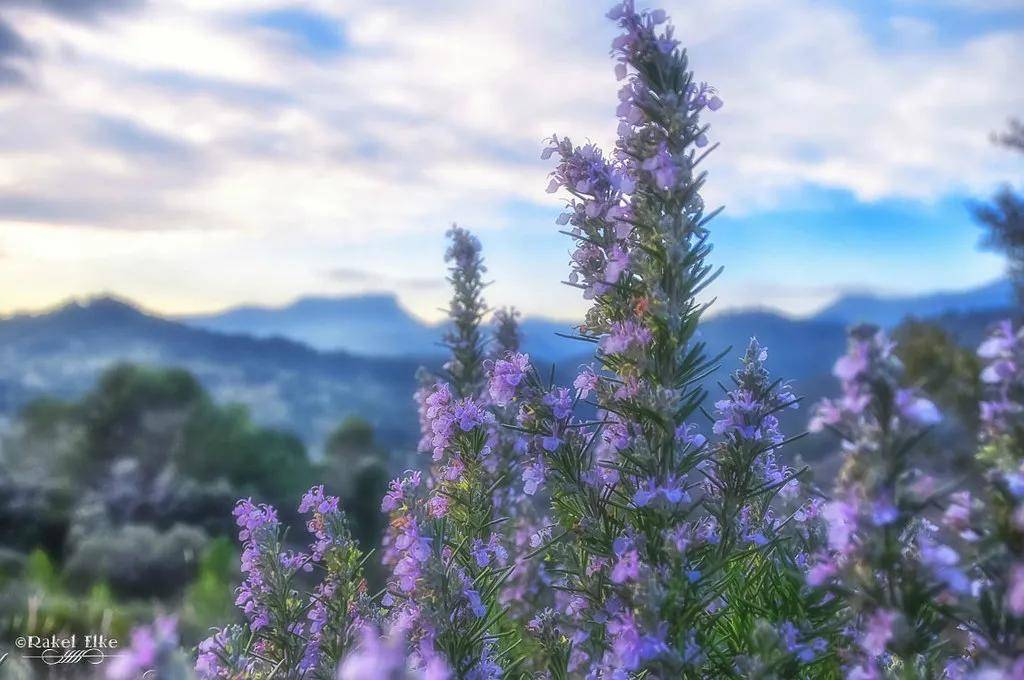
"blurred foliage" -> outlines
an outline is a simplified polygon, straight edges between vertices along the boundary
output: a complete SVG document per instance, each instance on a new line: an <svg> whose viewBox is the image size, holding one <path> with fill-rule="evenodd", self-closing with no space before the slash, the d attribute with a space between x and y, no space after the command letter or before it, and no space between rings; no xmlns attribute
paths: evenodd
<svg viewBox="0 0 1024 680"><path fill-rule="evenodd" d="M7 574L0 588L0 635L9 640L17 635L63 633L99 633L117 636L127 635L132 623L149 614L152 608L147 602L118 602L110 588L105 583L96 583L83 592L77 593L69 590L59 567L44 551L38 549L31 552L24 561L21 573Z"/></svg>
<svg viewBox="0 0 1024 680"><path fill-rule="evenodd" d="M389 479L388 471L378 458L367 456L361 459L354 470L352 491L346 498L344 505L353 528L353 534L365 551L375 547L381 536L386 518L380 509L381 500L386 492Z"/></svg>
<svg viewBox="0 0 1024 680"><path fill-rule="evenodd" d="M107 583L118 595L128 597L169 597L182 591L194 578L198 567L199 555L209 539L202 530L186 525L176 525L166 532L147 525L130 524L87 534L74 543L74 548L65 561L63 572L68 583L80 591L95 583Z"/></svg>
<svg viewBox="0 0 1024 680"><path fill-rule="evenodd" d="M976 203L971 206L976 220L981 224L985 231L982 241L982 245L995 251L1003 253L1007 258L1008 271L1014 283L1019 301L1024 303L1024 196L1008 184L1000 188L988 203ZM1006 132L992 134L993 142L1010 150L1024 153L1024 125L1018 120L1012 119Z"/></svg>
<svg viewBox="0 0 1024 680"><path fill-rule="evenodd" d="M377 547L384 527L385 518L380 509L380 501L386 491L390 473L385 464L387 453L375 444L373 426L367 421L358 417L349 417L331 434L325 447L325 453L318 470L318 479L323 482L328 492L339 497L352 525L353 534L363 549L367 551ZM370 574L371 582L374 575Z"/></svg>
<svg viewBox="0 0 1024 680"><path fill-rule="evenodd" d="M351 457L355 455L362 455L374 449L375 447L373 426L366 420L357 416L349 416L341 424L329 437L325 447L325 456L328 460Z"/></svg>
<svg viewBox="0 0 1024 680"><path fill-rule="evenodd" d="M256 426L242 407L216 405L192 376L183 370L145 368L127 364L113 367L104 374L95 388L75 403L46 399L28 405L3 443L0 477L0 526L10 547L26 550L39 545L62 557L71 552L69 532L80 519L102 516L101 524L147 523L167 530L175 524L195 525L210 534L222 534L231 530L230 510L238 496L248 496L289 509L315 476L301 441L295 435ZM84 529L88 532L98 529L91 518Z"/></svg>
<svg viewBox="0 0 1024 680"><path fill-rule="evenodd" d="M978 403L981 397L981 363L975 351L961 345L947 332L936 325L911 319L904 322L894 331L893 338L898 344L897 353L905 367L908 382L925 390L945 414L955 416L974 435L978 429Z"/></svg>
<svg viewBox="0 0 1024 680"><path fill-rule="evenodd" d="M190 644L207 637L211 625L224 625L233 621L238 617L239 611L234 605L236 587L240 579L239 562L239 553L232 540L226 537L220 537L209 542L200 560L197 577L186 589L182 603L179 630L184 641Z"/></svg>
<svg viewBox="0 0 1024 680"><path fill-rule="evenodd" d="M296 506L304 490L320 479L342 498L358 540L369 549L379 544L384 521L378 507L388 481L387 452L376 445L372 425L356 417L344 420L329 441L323 461L310 462L303 443L292 433L257 426L243 406L216 404L194 376L183 370L120 364L106 371L92 390L76 401L42 398L27 405L0 442L0 631L10 633L102 632L125 635L133 623L149 620L161 612L177 611L184 641L190 644L207 635L209 626L234 617L234 591L239 579L232 507L241 496L277 506L284 521L298 526ZM292 540L307 541L305 531L294 531Z"/></svg>
<svg viewBox="0 0 1024 680"><path fill-rule="evenodd" d="M98 473L97 463L126 457L139 461L142 474L153 475L169 462L183 475L199 480L228 480L234 489L259 495L272 502L282 502L297 497L310 480L310 469L303 444L294 434L254 426L246 409L239 405L217 406L192 375L182 369L156 369L124 364L110 369L102 376L96 389L85 396L71 414L83 430L82 462L88 468L85 475Z"/></svg>
<svg viewBox="0 0 1024 680"><path fill-rule="evenodd" d="M943 415L943 422L937 426L937 432L923 440L919 446L929 450L934 471L952 473L962 477L974 474L974 456L978 434L978 406L982 388L980 380L981 365L974 349L963 346L948 332L935 324L908 318L893 331L892 338L897 344L896 352L905 368L905 381L907 385L919 387L936 403Z"/></svg>

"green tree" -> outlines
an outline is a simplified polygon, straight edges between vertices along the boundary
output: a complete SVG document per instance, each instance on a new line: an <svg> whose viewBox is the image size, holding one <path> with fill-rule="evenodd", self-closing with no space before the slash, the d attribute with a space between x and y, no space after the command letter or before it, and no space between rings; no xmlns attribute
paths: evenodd
<svg viewBox="0 0 1024 680"><path fill-rule="evenodd" d="M329 459L359 456L367 453L375 448L373 424L358 416L348 416L330 435L325 446L325 456Z"/></svg>
<svg viewBox="0 0 1024 680"><path fill-rule="evenodd" d="M981 367L975 351L962 345L945 330L935 324L908 318L893 333L893 339L898 343L896 353L905 368L904 376L907 385L921 388L938 406L944 417L936 435L928 438L919 444L935 466L957 476L974 473L974 454L979 428L978 407L982 386L979 378Z"/></svg>
<svg viewBox="0 0 1024 680"><path fill-rule="evenodd" d="M1019 302L1024 303L1024 196L1008 184L998 191L989 203L977 203L972 206L975 217L986 230L982 243L986 247L1005 254L1007 258L1009 274L1014 282ZM1019 152L1024 153L1024 124L1016 120L1011 120L1008 131L993 135L994 143Z"/></svg>
<svg viewBox="0 0 1024 680"><path fill-rule="evenodd" d="M973 436L978 432L978 402L981 396L980 370L981 366L975 351L960 344L943 329L930 323L909 318L894 330L893 338L898 344L896 351L906 370L905 374L909 383L920 387L929 394L946 414L953 414Z"/></svg>
<svg viewBox="0 0 1024 680"><path fill-rule="evenodd" d="M199 564L197 577L186 589L183 605L184 622L182 626L186 635L197 640L204 636L212 625L224 623L233 619L237 614L234 604L233 586L239 581L238 552L232 540L226 537L221 537L210 542L203 551Z"/></svg>

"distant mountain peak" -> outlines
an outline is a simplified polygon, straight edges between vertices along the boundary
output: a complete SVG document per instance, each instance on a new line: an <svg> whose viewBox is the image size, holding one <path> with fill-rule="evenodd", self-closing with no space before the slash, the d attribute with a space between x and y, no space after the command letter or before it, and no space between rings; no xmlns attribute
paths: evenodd
<svg viewBox="0 0 1024 680"><path fill-rule="evenodd" d="M947 313L958 313L974 311L985 311L1012 307L1015 303L1013 285L1008 279L1002 278L972 289L957 291L945 291L916 295L885 295L868 292L851 293L842 296L816 314L815 319L850 324L869 321L884 327L892 327L907 317L932 317Z"/></svg>
<svg viewBox="0 0 1024 680"><path fill-rule="evenodd" d="M345 296L307 296L301 297L285 307L285 309L321 309L346 311L348 310L387 311L399 312L403 314L409 314L401 305L396 294L391 292L378 292L359 295Z"/></svg>
<svg viewBox="0 0 1024 680"><path fill-rule="evenodd" d="M130 319L149 318L149 314L142 309L138 304L124 297L112 294L104 293L69 299L51 307L31 312L19 312L0 318L12 320L54 317L65 318L72 317L113 319L114 318Z"/></svg>
<svg viewBox="0 0 1024 680"><path fill-rule="evenodd" d="M323 351L343 350L374 356L400 356L436 354L437 329L414 316L401 305L397 296L392 291L346 296L303 296L283 306L244 306L228 309L218 313L184 317L180 320L192 326L220 332L249 334L258 337L286 337Z"/></svg>
<svg viewBox="0 0 1024 680"><path fill-rule="evenodd" d="M72 300L63 307L65 308L90 310L96 312L112 311L123 312L129 311L141 314L143 312L138 305L127 298L112 294L105 293Z"/></svg>
<svg viewBox="0 0 1024 680"><path fill-rule="evenodd" d="M258 314L269 315L294 313L311 314L364 312L379 312L396 313L411 316L402 306L396 294L387 291L352 295L307 295L296 298L289 302L277 305L263 304L245 304L210 313L190 315L183 318L189 321L222 318L234 315L247 314Z"/></svg>

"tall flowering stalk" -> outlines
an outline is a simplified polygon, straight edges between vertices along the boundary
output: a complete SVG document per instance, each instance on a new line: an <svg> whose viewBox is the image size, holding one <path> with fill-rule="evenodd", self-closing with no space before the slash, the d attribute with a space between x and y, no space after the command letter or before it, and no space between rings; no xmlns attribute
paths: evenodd
<svg viewBox="0 0 1024 680"><path fill-rule="evenodd" d="M822 510L828 525L828 550L817 556L807 578L812 585L827 587L845 600L850 621L844 655L848 677L866 677L937 678L956 651L946 644L957 598L969 589L958 552L944 543L937 526L926 519L925 510L938 504L944 496L933 481L916 467L913 444L941 417L934 405L912 389L900 387L901 365L893 353L894 346L877 327L864 325L851 330L848 353L837 361L834 371L844 390L840 400L825 400L816 410L811 430L829 429L841 436L845 461L832 500Z"/></svg>
<svg viewBox="0 0 1024 680"><path fill-rule="evenodd" d="M1022 447L1024 440L1024 389L1024 328L1014 328L1012 321L1006 320L999 323L978 350L978 355L985 362L981 378L986 387L985 397L980 405L980 416L982 431L983 456L998 468L1011 468L1020 463Z"/></svg>
<svg viewBox="0 0 1024 680"><path fill-rule="evenodd" d="M513 559L512 570L500 596L502 603L510 606L510 613L519 625L529 624L536 613L554 604L550 589L551 577L543 561L530 558L538 546L538 537L552 522L541 513L541 499L525 492L519 481L523 473L523 455L525 442L515 429L517 414L509 399L528 364L528 356L519 354L522 339L519 331L518 312L513 309L496 310L492 321L494 329L491 357L484 365L489 375L496 369L505 372L506 379L497 391L489 390L486 397L496 420L491 439L494 456L492 475L496 481L493 497L496 515L510 518L500 526ZM518 363L507 359L512 356L519 357Z"/></svg>
<svg viewBox="0 0 1024 680"><path fill-rule="evenodd" d="M448 311L451 327L445 334L444 343L450 350L451 356L445 367L447 381L457 397L478 397L484 383L483 364L486 354L486 343L480 327L487 308L482 296L484 286L483 275L486 271L481 255L480 241L466 229L454 225L447 233L450 243L445 255L446 262L450 263L448 279L453 292Z"/></svg>
<svg viewBox="0 0 1024 680"><path fill-rule="evenodd" d="M503 308L495 311L492 321L493 327L493 347L491 351L491 358L499 358L511 353L519 352L522 340L519 325L520 313L514 308Z"/></svg>
<svg viewBox="0 0 1024 680"><path fill-rule="evenodd" d="M391 513L392 535L385 560L394 566L385 601L392 625L408 631L421 667L441 654L457 677L498 677L511 662L509 648L500 634L505 612L497 601L497 592L509 572L507 550L495 528L499 521L493 515L491 488L483 462L491 453L488 444L488 427L493 421L493 415L470 398L456 399L446 384L439 384L425 400L436 469L429 486L422 483L419 472L394 483L383 507Z"/></svg>
<svg viewBox="0 0 1024 680"><path fill-rule="evenodd" d="M733 660L728 669L748 677L797 676L823 677L835 671L831 645L834 635L835 603L803 585L806 552L811 544L820 507L818 499L805 500L797 472L778 461L786 439L781 430L779 416L783 410L797 408L799 403L786 384L771 380L766 364L768 351L752 338L742 358L741 368L732 374L733 387L715 405L714 433L720 437L709 460L704 501L718 534L706 568L722 574L724 586L714 622L715 638L722 641L718 653L725 659Z"/></svg>
<svg viewBox="0 0 1024 680"><path fill-rule="evenodd" d="M568 209L559 220L576 243L569 282L594 302L580 328L582 337L596 343L601 371L586 370L576 382L576 395L552 388L523 420L528 429L542 421L550 424L539 442L538 462L553 472L553 510L561 525L584 550L563 550L560 558L566 576L562 587L583 600L570 610L585 623L575 635L573 666L587 660L606 676L616 668L675 674L698 667L704 658L697 621L703 610L702 579L674 568L680 551L667 534L691 516L695 507L689 490L708 451L688 427L706 395L699 382L714 366L694 336L703 308L695 297L714 277L705 259L710 251L704 205L699 193L705 177L697 171L708 138L699 114L723 104L710 86L694 81L664 11L638 12L626 1L608 13L623 32L613 42L617 77L625 83L620 92L618 141L610 158L592 145L575 147L568 138L553 137L545 155L559 158L548 190L565 189L571 196ZM591 398L599 410L599 423L582 423L569 416L573 400ZM706 543L715 529L700 525L695 543Z"/></svg>
<svg viewBox="0 0 1024 680"><path fill-rule="evenodd" d="M977 351L984 364L981 377L986 390L980 406L981 444L978 457L987 478L982 499L973 502L968 492L960 493L960 503L947 513L950 522L965 535L978 538L978 595L976 608L972 611L980 640L973 651L978 664L992 680L1024 677L1024 331L1008 320L999 323Z"/></svg>
<svg viewBox="0 0 1024 680"><path fill-rule="evenodd" d="M517 427L523 434L523 487L529 495L548 484L556 525L537 536L559 578L553 583L562 594L556 610L539 617L534 627L549 653L549 672L556 678L587 669L598 678L643 671L666 676L738 672L722 641L713 637L724 586L722 575L739 541L723 546L719 516L738 528L745 507L748 525L763 524L772 495L787 482L735 486L731 480L714 488L720 499L718 516L704 512L710 449L694 423L706 393L700 383L715 367L694 335L704 308L695 297L715 277L705 260L710 248L700 192L704 177L696 171L708 138L698 114L722 106L712 87L695 83L663 12L636 12L628 1L608 14L624 31L613 43L618 77L627 81L620 94L619 139L611 158L592 145L577 148L568 139L553 137L544 157L559 157L549 190L567 189L570 207L559 220L576 242L569 282L594 302L580 330L582 338L595 343L599 368L586 367L569 390L549 384L516 353L494 364L489 390L496 401L518 403ZM581 420L573 412L581 399L597 406L597 420ZM795 652L805 635L791 629L785 643ZM775 475L770 450L760 449L765 474ZM758 418L768 424L774 402Z"/></svg>
<svg viewBox="0 0 1024 680"><path fill-rule="evenodd" d="M482 387L487 346L480 324L486 309L482 296L484 267L478 240L464 229L455 227L447 233L452 241L445 258L451 263L449 280L454 290L449 310L452 326L444 339L452 354L442 379L424 383L417 395L422 429L421 450L432 455L433 465L425 480L419 471L394 482L381 508L391 516L385 561L393 570L384 601L392 628L408 638L415 668L425 668L442 660L456 677L486 678L502 676L520 663L516 650L520 639L500 592L514 567L509 551L508 515L499 514L516 506L505 485L512 460L509 446L498 427L498 418ZM510 347L519 344L514 313L499 313L497 341Z"/></svg>
<svg viewBox="0 0 1024 680"><path fill-rule="evenodd" d="M336 497L324 495L322 485L308 490L298 509L309 516L307 527L313 540L305 553L287 549L284 530L274 508L241 499L234 512L243 546L242 559L243 584L239 587L236 604L241 608L248 623L219 630L200 644L196 670L202 678L271 677L279 673L298 678L329 678L353 641L355 632L371 614L361 567L365 558L351 536ZM311 590L305 586L312 577L317 583Z"/></svg>

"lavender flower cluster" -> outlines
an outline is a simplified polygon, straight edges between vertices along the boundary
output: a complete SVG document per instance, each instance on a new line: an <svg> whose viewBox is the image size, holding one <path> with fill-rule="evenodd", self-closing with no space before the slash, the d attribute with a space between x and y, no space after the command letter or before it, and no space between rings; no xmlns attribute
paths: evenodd
<svg viewBox="0 0 1024 680"><path fill-rule="evenodd" d="M815 407L809 429L836 435L844 462L834 489L817 489L801 466L788 463L784 413L800 405L788 384L769 375L768 350L753 338L717 399L709 399L711 380L728 352L710 356L697 330L706 307L697 298L720 272L706 262L711 250L700 163L713 150L704 118L724 105L714 87L695 80L664 11L639 11L627 0L608 13L621 32L612 45L619 91L617 140L610 152L553 135L542 155L555 161L548 190L568 195L558 223L573 242L568 281L590 304L577 336L593 349L593 362L580 368L571 385L555 385L520 349L517 313L499 309L487 333L481 243L462 227L449 230L450 358L436 375L422 370L417 393L424 464L391 482L380 509L390 518L381 550L387 585L376 595L367 594L361 570L365 557L349 535L338 501L316 486L300 502L313 541L306 551L291 551L275 509L243 499L236 508L244 579L236 598L246 624L221 628L199 646L196 672L203 678L552 678L927 678L1020 679L1024 674L1024 331L1006 321L983 345L980 463L987 471L985 488L967 492L928 473L915 445L943 420L937 406L906 380L893 343L877 327L857 326L834 370L842 394ZM139 634L138 668L152 662L167 631Z"/></svg>
<svg viewBox="0 0 1024 680"><path fill-rule="evenodd" d="M241 566L244 579L235 602L246 618L246 626L229 626L216 631L199 645L195 670L201 678L268 677L281 668L291 669L299 677L329 676L352 645L359 629L373 622L373 607L362 574L363 555L351 536L337 497L325 495L323 485L311 488L300 501L299 512L308 515L307 527L312 539L307 551L286 550L285 533L274 508L240 499L234 511L242 547ZM316 573L320 578L312 589L302 590L303 576Z"/></svg>

